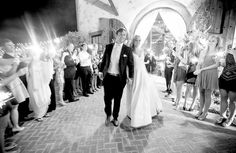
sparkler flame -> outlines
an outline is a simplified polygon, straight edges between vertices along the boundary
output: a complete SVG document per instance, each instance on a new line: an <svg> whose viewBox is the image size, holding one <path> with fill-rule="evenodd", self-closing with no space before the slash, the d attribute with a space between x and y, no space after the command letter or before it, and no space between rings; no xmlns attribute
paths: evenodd
<svg viewBox="0 0 236 153"><path fill-rule="evenodd" d="M30 16L26 14L25 16L24 23L24 24L32 42L32 45L28 45L27 49L29 49L33 52L32 55L35 58L39 58L43 51L43 49L46 49L48 57L54 57L56 53L56 46L53 44L59 44L61 40L58 37L57 39L56 33L54 29L55 28L48 28L47 24L45 24L41 19L41 24L44 30L47 40L48 41L43 41L39 43L38 39L37 41L37 36L34 30L33 25L31 21L32 21Z"/></svg>

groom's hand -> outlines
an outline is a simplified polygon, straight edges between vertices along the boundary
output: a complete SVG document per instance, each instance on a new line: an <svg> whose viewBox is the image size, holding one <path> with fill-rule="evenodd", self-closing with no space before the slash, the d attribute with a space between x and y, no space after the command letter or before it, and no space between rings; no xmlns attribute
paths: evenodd
<svg viewBox="0 0 236 153"><path fill-rule="evenodd" d="M129 78L128 77L127 82L128 84L132 85L133 81L133 79Z"/></svg>

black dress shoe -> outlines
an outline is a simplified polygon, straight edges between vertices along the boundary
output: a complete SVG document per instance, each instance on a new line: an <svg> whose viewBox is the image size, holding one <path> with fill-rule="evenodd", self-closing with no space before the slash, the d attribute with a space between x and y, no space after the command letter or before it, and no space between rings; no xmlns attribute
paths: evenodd
<svg viewBox="0 0 236 153"><path fill-rule="evenodd" d="M86 93L84 94L83 95L83 96L88 97L90 96Z"/></svg>
<svg viewBox="0 0 236 153"><path fill-rule="evenodd" d="M112 122L115 127L118 127L119 125L119 121L118 120L114 120L113 118Z"/></svg>
<svg viewBox="0 0 236 153"><path fill-rule="evenodd" d="M110 117L107 117L105 121L105 126L108 126L110 122Z"/></svg>
<svg viewBox="0 0 236 153"><path fill-rule="evenodd" d="M79 98L74 98L76 99L69 100L69 102L75 102L79 100Z"/></svg>
<svg viewBox="0 0 236 153"><path fill-rule="evenodd" d="M91 91L86 92L89 94L95 94Z"/></svg>

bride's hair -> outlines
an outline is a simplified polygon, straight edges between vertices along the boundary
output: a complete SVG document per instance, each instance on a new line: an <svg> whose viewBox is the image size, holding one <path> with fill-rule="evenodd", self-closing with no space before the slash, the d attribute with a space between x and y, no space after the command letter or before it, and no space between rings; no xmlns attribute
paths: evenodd
<svg viewBox="0 0 236 153"><path fill-rule="evenodd" d="M139 38L141 37L139 35L135 35L132 40L130 46L132 51L134 51L135 50L134 41L138 39Z"/></svg>
<svg viewBox="0 0 236 153"><path fill-rule="evenodd" d="M223 47L222 46L222 41L221 37L214 35L210 35L208 39L209 40L214 39L214 37L217 41L216 46L215 45L216 52L217 52L221 51ZM203 63L205 59L205 58L209 52L209 45L207 45L207 47L205 49L200 52L199 59L199 63Z"/></svg>

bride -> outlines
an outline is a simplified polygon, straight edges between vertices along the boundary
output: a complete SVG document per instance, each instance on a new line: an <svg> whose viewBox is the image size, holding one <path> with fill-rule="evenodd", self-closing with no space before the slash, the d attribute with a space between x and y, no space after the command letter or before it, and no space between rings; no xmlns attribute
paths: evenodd
<svg viewBox="0 0 236 153"><path fill-rule="evenodd" d="M131 48L133 52L134 62L134 77L132 83L128 83L126 87L126 92L127 96L126 98L127 110L127 114L128 116L131 120L131 127L138 128L138 127L142 127L148 125L152 123L152 117L157 115L158 113L162 111L162 105L161 100L159 96L159 92L157 87L155 85L155 81L153 77L147 72L144 61L144 53L143 49L140 48L140 43L141 39L139 35L135 35L133 39L131 44Z"/></svg>

